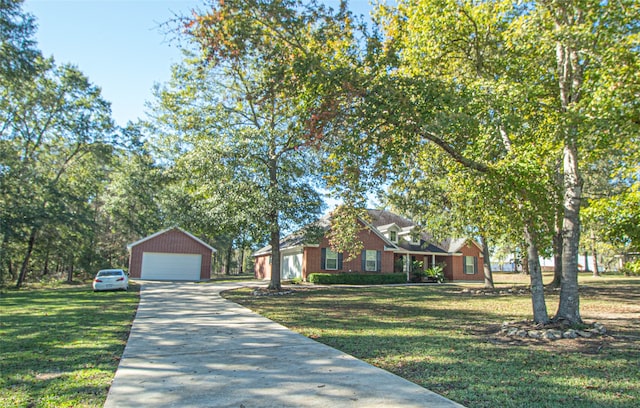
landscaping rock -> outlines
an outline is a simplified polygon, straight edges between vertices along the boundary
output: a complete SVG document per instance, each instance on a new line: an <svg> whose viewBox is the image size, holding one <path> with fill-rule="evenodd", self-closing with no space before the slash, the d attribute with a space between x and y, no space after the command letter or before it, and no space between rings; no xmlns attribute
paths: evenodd
<svg viewBox="0 0 640 408"><path fill-rule="evenodd" d="M599 334L605 334L607 331L604 325L600 324L602 323L594 323L593 326L596 331L597 330Z"/></svg>
<svg viewBox="0 0 640 408"><path fill-rule="evenodd" d="M539 330L532 330L528 332L528 336L531 338L538 339L542 338L543 334L543 332Z"/></svg>
<svg viewBox="0 0 640 408"><path fill-rule="evenodd" d="M554 325L546 329L541 325L537 325L530 321L503 321L501 325L500 334L509 337L514 337L552 340L586 338L590 338L603 335L607 332L605 326L599 323L594 323L592 327L581 330L579 330L562 325Z"/></svg>
<svg viewBox="0 0 640 408"><path fill-rule="evenodd" d="M290 290L274 291L256 289L252 293L253 296L279 296L288 295L293 293L294 292Z"/></svg>
<svg viewBox="0 0 640 408"><path fill-rule="evenodd" d="M550 340L557 340L562 338L562 331L554 329L549 329L544 332L543 337L544 338Z"/></svg>

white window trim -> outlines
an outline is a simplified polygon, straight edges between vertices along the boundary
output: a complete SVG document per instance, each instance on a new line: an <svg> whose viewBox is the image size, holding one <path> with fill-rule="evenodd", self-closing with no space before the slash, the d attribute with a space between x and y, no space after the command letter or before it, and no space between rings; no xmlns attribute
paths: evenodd
<svg viewBox="0 0 640 408"><path fill-rule="evenodd" d="M397 243L398 241L398 234L397 232L392 230L393 231L389 231L389 240L394 243ZM393 236L395 233L395 237Z"/></svg>
<svg viewBox="0 0 640 408"><path fill-rule="evenodd" d="M377 261L377 251L375 250L366 250L365 253L365 272L376 272L378 268ZM373 269L368 268L369 262L373 262ZM370 259L370 255L372 255L374 259Z"/></svg>
<svg viewBox="0 0 640 408"><path fill-rule="evenodd" d="M333 251L329 248L327 248L325 254L325 270L338 270L338 254L337 252ZM335 268L333 268L329 267L329 260L335 260Z"/></svg>
<svg viewBox="0 0 640 408"><path fill-rule="evenodd" d="M463 270L464 274L469 275L474 275L478 272L475 269L475 261L473 256L464 256L463 265L464 266ZM467 272L467 266L470 266L472 271L471 273ZM467 260L468 260L472 261L470 265L467 264Z"/></svg>

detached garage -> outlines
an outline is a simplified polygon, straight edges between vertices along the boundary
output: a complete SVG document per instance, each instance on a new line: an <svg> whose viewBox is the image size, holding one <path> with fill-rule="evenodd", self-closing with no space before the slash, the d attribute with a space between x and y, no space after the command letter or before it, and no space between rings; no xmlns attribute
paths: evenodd
<svg viewBox="0 0 640 408"><path fill-rule="evenodd" d="M198 281L210 279L212 257L216 250L212 247L184 230L174 227L151 235L127 246L130 253L129 272L130 277L134 279L178 281Z"/></svg>

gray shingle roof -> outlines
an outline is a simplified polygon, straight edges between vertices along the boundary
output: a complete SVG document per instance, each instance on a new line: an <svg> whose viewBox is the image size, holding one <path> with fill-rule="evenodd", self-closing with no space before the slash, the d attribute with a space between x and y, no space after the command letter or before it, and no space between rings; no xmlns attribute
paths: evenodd
<svg viewBox="0 0 640 408"><path fill-rule="evenodd" d="M394 246L401 250L405 250L413 252L426 252L439 254L456 253L464 246L468 239L464 238L448 238L438 243L434 242L430 234L424 232L420 232L420 244L415 244L404 240L400 240ZM377 229L377 228L394 224L403 229L418 227L415 223L410 220L399 215L385 210L371 209L367 210L369 218L367 221L369 225L375 228L378 235L383 236ZM328 214L314 223L291 234L284 237L280 242L280 250L310 244L307 232L311 229L315 228L325 232L330 228L330 216ZM254 253L253 256L267 255L271 253L271 245L267 245Z"/></svg>

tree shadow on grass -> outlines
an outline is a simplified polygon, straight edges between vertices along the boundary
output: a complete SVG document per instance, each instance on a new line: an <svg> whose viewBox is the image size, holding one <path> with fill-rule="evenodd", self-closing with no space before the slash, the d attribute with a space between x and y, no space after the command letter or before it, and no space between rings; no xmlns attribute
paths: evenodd
<svg viewBox="0 0 640 408"><path fill-rule="evenodd" d="M6 292L0 300L0 307L3 311L0 327L2 338L2 357L0 367L2 373L0 397L11 400L11 390L22 390L26 393L28 401L42 401L54 399L53 405L59 398L73 400L82 399L81 392L61 385L61 381L70 381L77 389L87 388L89 397L97 392L102 402L125 345L138 302L137 285L133 285L128 292L92 292L90 287L64 287L53 289ZM95 385L91 375L78 381L68 379L73 372L79 376L96 369L100 384Z"/></svg>
<svg viewBox="0 0 640 408"><path fill-rule="evenodd" d="M576 340L565 349L552 346L547 341L506 343L491 342L491 332L482 331L487 327L499 330L499 323L507 317L498 307L500 301L530 301L526 295L511 299L460 297L458 288L379 288L327 289L299 293L287 298L269 299L233 298L269 317L283 317L276 320L319 341L387 370L463 404L473 407L515 406L620 407L634 406L640 398L640 372L637 360L638 342L631 348L621 348L611 344L613 338L593 340Z"/></svg>

